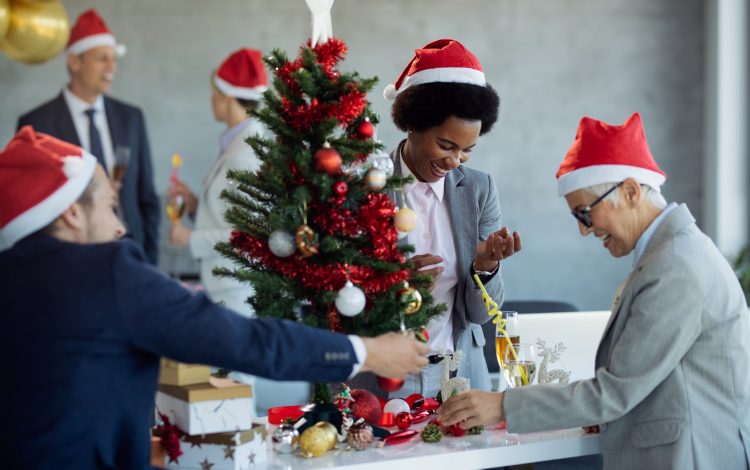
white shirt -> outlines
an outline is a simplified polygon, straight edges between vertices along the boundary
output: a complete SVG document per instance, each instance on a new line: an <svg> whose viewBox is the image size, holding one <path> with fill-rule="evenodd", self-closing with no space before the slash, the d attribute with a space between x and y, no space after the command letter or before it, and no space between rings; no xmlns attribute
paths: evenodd
<svg viewBox="0 0 750 470"><path fill-rule="evenodd" d="M458 276L454 235L447 204L444 198L445 186L445 177L433 183L421 182L415 178L415 182L404 185L403 191L406 205L417 213L417 227L407 234L407 242L415 248L414 255L429 254L442 257L443 262L424 268L429 269L441 266L445 269L433 288L432 292L436 304L445 304L446 310L443 314L430 320L426 327L430 338L428 344L431 354L454 351L452 314L457 288ZM399 147L399 156L403 176L413 175L404 161Z"/></svg>
<svg viewBox="0 0 750 470"><path fill-rule="evenodd" d="M633 251L634 255L633 260L633 267L634 269L644 252L653 234L669 213L678 207L677 203L673 202L666 207L659 216L657 216L643 233L638 240Z"/></svg>
<svg viewBox="0 0 750 470"><path fill-rule="evenodd" d="M63 96L69 110L82 148L91 152L91 147L89 137L89 119L85 111L92 108L96 110L94 114L94 123L100 135L103 151L103 156L106 163L106 171L111 175L115 160L113 146L106 115L102 95L99 95L93 105L86 102L74 94L66 87L63 90Z"/></svg>

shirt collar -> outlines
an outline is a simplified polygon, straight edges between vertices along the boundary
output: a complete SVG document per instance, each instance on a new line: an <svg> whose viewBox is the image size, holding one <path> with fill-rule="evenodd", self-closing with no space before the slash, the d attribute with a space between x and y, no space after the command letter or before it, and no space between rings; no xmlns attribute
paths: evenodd
<svg viewBox="0 0 750 470"><path fill-rule="evenodd" d="M70 110L72 115L81 115L87 110L92 108L99 112L104 112L103 96L99 95L93 104L90 104L79 97L69 90L67 86L63 88L63 96Z"/></svg>
<svg viewBox="0 0 750 470"><path fill-rule="evenodd" d="M670 212L677 208L677 204L673 202L666 207L654 220L643 233L638 240L633 251L634 252L633 263L633 269L635 267L642 256L651 238L658 227L666 218Z"/></svg>
<svg viewBox="0 0 750 470"><path fill-rule="evenodd" d="M248 128L251 122L251 118L248 118L232 127L227 129L221 134L220 139L220 152L223 153L235 139L238 136L247 128Z"/></svg>
<svg viewBox="0 0 750 470"><path fill-rule="evenodd" d="M413 176L415 182L410 184L414 187L428 187L433 191L439 202L442 202L445 189L445 177L431 183L421 182L412 173L404 161L402 152L403 144L398 147L398 157L400 161L402 177Z"/></svg>

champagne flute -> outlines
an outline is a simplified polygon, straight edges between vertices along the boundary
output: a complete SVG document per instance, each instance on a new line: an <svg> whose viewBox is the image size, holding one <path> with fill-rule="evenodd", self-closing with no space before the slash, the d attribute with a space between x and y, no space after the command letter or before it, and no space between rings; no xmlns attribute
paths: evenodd
<svg viewBox="0 0 750 470"><path fill-rule="evenodd" d="M503 332L503 329L510 339L512 344L518 344L520 341L520 336L518 314L516 311L503 311L501 314L501 321L496 324L496 337L495 339L496 355L499 367L502 371L506 351L508 347L508 339Z"/></svg>
<svg viewBox="0 0 750 470"><path fill-rule="evenodd" d="M118 145L114 150L114 166L112 174L112 179L115 184L116 182L116 187L120 188L129 164L131 156L131 149L127 146Z"/></svg>
<svg viewBox="0 0 750 470"><path fill-rule="evenodd" d="M179 153L174 153L171 159L172 169L170 178L173 188L170 188L170 193L168 197L166 208L166 213L168 217L172 222L176 222L180 220L185 210L185 202L183 196L179 192L175 191L174 187L179 181L178 175L179 169L182 164L182 159Z"/></svg>
<svg viewBox="0 0 750 470"><path fill-rule="evenodd" d="M537 357L535 345L526 343L520 343L512 345L512 348L507 348L505 352L504 363L504 371L510 387L524 386L532 384L536 376L537 367L536 366Z"/></svg>

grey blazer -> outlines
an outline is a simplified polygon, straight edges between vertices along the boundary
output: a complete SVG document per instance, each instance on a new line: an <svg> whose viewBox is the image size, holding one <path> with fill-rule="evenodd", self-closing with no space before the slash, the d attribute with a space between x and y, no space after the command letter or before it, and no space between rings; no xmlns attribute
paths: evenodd
<svg viewBox="0 0 750 470"><path fill-rule="evenodd" d="M505 392L504 409L509 432L527 432L599 424L605 469L747 469L750 464L750 320L744 296L732 269L710 239L699 230L687 207L682 204L669 214L657 229L615 303L611 319L605 330L597 352L595 378L564 385L547 385L513 389Z"/></svg>
<svg viewBox="0 0 750 470"><path fill-rule="evenodd" d="M458 275L458 286L452 314L454 347L463 351L464 357L457 372L458 376L470 378L471 389L489 390L491 386L488 370L483 351L485 341L481 325L489 319L481 297L481 292L471 277L471 267L479 240L485 240L492 233L501 228L501 214L498 194L491 175L460 166L445 176L445 198L452 223L457 257ZM498 304L502 304L504 292L502 275L499 271L483 284L488 292ZM391 154L397 174L401 174L399 151L404 141ZM395 194L396 203L401 205L401 192Z"/></svg>

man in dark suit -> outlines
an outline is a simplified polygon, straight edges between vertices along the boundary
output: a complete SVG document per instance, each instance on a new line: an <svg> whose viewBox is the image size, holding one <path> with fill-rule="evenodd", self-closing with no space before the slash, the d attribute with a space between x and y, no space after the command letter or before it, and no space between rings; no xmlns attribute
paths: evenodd
<svg viewBox="0 0 750 470"><path fill-rule="evenodd" d="M128 240L116 241L125 231L116 214L117 197L96 158L73 145L24 127L0 154L0 297L0 357L8 358L3 371L13 382L0 388L0 402L5 407L0 432L0 458L3 468L70 469L144 469L149 463L149 428L152 421L160 355L185 363L203 363L279 380L344 381L361 370L401 378L427 365L427 347L401 334L391 333L374 338L349 337L278 319L249 319L213 303L203 294L192 294L148 265L140 247Z"/></svg>
<svg viewBox="0 0 750 470"><path fill-rule="evenodd" d="M72 29L67 48L67 67L71 80L58 96L25 114L18 120L17 129L29 124L35 129L84 148L96 157L113 181L119 193L121 215L130 236L143 246L150 262L156 264L158 257L158 231L160 215L160 204L153 185L153 174L149 143L141 110L107 96L117 67L117 56L124 54L124 46L117 43L115 38L95 10L91 9L81 15Z"/></svg>

